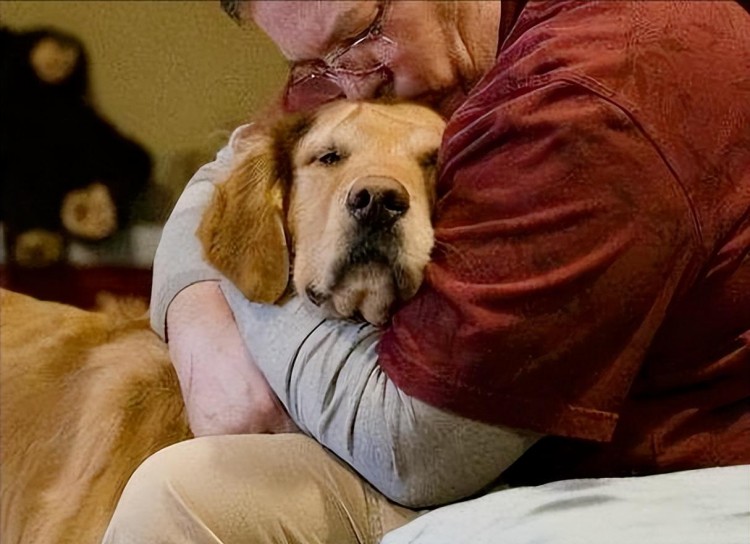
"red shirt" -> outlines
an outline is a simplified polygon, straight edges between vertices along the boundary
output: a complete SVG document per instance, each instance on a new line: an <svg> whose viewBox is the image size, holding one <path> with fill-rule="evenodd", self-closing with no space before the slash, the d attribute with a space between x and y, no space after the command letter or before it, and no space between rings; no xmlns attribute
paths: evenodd
<svg viewBox="0 0 750 544"><path fill-rule="evenodd" d="M734 2L554 1L528 2L502 42L496 64L451 119L443 142L435 219L436 246L423 289L395 317L380 346L380 365L405 393L474 419L549 434L519 462L518 481L641 473L750 462L750 15Z"/></svg>

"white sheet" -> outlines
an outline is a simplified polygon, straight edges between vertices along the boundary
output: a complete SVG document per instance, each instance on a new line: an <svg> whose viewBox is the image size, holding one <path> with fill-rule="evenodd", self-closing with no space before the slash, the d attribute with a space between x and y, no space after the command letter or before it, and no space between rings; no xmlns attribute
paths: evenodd
<svg viewBox="0 0 750 544"><path fill-rule="evenodd" d="M423 515L405 526L386 535L381 544L594 544L750 544L750 465L705 469L638 478L576 480L557 482L537 487L517 488L494 492L480 498L444 507Z"/></svg>

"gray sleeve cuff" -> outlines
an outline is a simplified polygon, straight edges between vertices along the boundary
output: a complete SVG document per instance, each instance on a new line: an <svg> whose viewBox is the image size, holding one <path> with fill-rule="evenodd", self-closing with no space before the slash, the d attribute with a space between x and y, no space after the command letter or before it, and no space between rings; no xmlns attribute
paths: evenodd
<svg viewBox="0 0 750 544"><path fill-rule="evenodd" d="M190 206L179 206L174 211L164 229L154 260L150 313L152 328L162 339L166 339L166 315L169 304L181 290L194 283L207 280L218 280L222 278L219 272L203 260L200 244L195 234L204 210L210 199L213 192L213 184L205 182L189 186L181 197L190 200L205 199L202 203Z"/></svg>

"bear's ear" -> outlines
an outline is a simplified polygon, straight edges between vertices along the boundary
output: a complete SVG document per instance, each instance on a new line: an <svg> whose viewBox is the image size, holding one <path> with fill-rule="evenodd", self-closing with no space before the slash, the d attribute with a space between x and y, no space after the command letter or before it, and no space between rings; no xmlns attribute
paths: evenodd
<svg viewBox="0 0 750 544"><path fill-rule="evenodd" d="M288 286L290 271L290 258L284 219L284 191L287 184L278 179L273 137L265 135L256 135L251 137L244 147L244 155L225 181L217 186L213 200L204 214L197 233L203 247L205 258L231 281L251 302L274 303L283 296Z"/></svg>

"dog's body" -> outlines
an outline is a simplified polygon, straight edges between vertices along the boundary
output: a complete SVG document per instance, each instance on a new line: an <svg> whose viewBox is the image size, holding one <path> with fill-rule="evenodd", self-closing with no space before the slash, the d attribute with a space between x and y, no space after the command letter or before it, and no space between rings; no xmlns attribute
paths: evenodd
<svg viewBox="0 0 750 544"><path fill-rule="evenodd" d="M393 304L411 297L418 288L433 242L430 220L435 156L444 124L436 114L418 106L336 103L309 118L248 138L244 153L226 182L220 185L198 231L208 258L252 300L276 303L292 286L333 316L359 317L382 324ZM146 318L121 315L117 311L89 312L2 291L0 333L1 532L2 544L98 543L128 477L145 458L160 449L190 436L179 386L164 343L149 329Z"/></svg>
<svg viewBox="0 0 750 544"><path fill-rule="evenodd" d="M0 493L2 509L0 540L4 543L32 544L99 543L123 486L133 471L150 453L190 436L177 380L170 363L166 347L148 327L147 320L101 312L88 312L63 305L40 301L2 290L0 321Z"/></svg>

